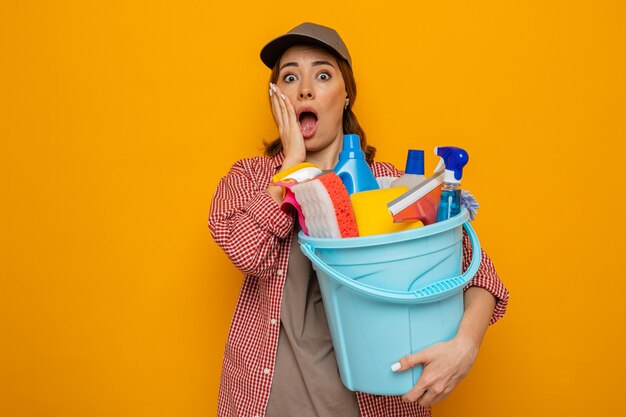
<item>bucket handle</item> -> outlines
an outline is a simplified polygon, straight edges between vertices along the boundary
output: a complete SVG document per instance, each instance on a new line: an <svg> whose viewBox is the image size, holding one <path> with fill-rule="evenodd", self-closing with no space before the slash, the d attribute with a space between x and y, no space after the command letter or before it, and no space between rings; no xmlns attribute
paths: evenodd
<svg viewBox="0 0 626 417"><path fill-rule="evenodd" d="M474 230L468 222L464 222L463 226L469 237L473 252L471 262L468 268L462 275L455 277L446 279L429 285L413 292L406 292L383 289L359 282L333 269L314 253L311 245L307 243L302 243L300 247L302 251L314 264L318 268L338 283L347 287L354 291L366 296L389 302L410 304L423 303L428 303L448 297L457 292L458 287L467 283L476 273L479 267L481 259L481 247L477 236Z"/></svg>

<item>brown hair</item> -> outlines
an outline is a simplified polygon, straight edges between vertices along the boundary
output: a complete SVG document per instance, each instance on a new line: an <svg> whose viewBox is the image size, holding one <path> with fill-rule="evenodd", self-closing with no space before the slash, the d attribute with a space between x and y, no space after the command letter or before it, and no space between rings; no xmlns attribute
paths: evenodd
<svg viewBox="0 0 626 417"><path fill-rule="evenodd" d="M345 59L335 55L340 70L346 87L346 91L349 99L349 105L347 109L344 109L343 116L343 134L357 134L360 138L361 147L364 151L366 160L369 164L373 163L374 157L376 152L375 148L367 144L365 133L352 109L355 102L357 93L356 82L351 68ZM269 157L273 157L283 150L280 137L270 142L264 142L265 148L264 154ZM270 78L270 83L276 83L279 75L279 65L280 59L278 59L272 70Z"/></svg>

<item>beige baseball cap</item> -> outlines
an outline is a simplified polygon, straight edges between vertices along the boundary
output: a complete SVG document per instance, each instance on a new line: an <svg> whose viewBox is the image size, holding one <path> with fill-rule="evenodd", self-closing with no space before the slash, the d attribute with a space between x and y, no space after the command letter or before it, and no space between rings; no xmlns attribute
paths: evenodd
<svg viewBox="0 0 626 417"><path fill-rule="evenodd" d="M305 22L295 27L286 33L268 42L262 49L260 55L262 61L268 68L272 69L276 62L285 51L290 47L294 45L303 43L316 45L327 49L346 60L351 68L352 66L351 57L345 44L337 32L331 28L313 23Z"/></svg>

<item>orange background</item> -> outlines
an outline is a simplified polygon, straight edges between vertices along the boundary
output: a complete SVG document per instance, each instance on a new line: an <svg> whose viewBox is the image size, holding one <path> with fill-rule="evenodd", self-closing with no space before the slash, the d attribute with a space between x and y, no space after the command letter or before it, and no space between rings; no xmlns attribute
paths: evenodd
<svg viewBox="0 0 626 417"><path fill-rule="evenodd" d="M434 416L575 416L624 414L623 387L625 339L624 208L624 170L626 154L626 4L622 1L514 1L471 2L333 3L150 2L39 2L3 1L0 5L0 125L2 182L0 276L0 415L13 417L188 416L215 415L222 353L242 277L211 239L206 223L211 197L219 179L237 158L259 154L262 140L276 137L267 99L269 73L257 56L264 42L306 20L337 28L351 49L359 91L355 110L381 160L403 165L407 148L427 149L427 170L434 168L433 146L451 144L465 147L471 155L463 183L482 203L475 228L511 293L510 309L503 320L489 329L474 369L449 398L434 407Z"/></svg>

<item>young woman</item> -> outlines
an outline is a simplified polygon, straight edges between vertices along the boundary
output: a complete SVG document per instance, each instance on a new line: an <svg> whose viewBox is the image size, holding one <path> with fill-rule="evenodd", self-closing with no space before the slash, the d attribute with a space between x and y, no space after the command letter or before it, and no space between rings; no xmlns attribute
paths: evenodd
<svg viewBox="0 0 626 417"><path fill-rule="evenodd" d="M409 352L395 364L389 364L395 372L402 372L418 364L424 365L423 374L414 388L403 396L379 396L349 391L341 383L317 280L310 263L298 249L296 233L299 229L294 217L281 211L282 188L272 185L272 176L304 161L313 163L323 170L331 170L337 163L344 133L358 133L374 176L399 176L403 173L387 163L374 162L375 149L367 145L365 134L351 109L357 97L350 53L335 30L306 22L268 43L261 51L261 59L272 71L268 90L272 113L280 134L279 138L266 146L265 156L243 159L235 163L227 175L221 179L213 199L209 219L209 226L213 237L245 277L229 333L224 356L218 411L219 416L264 416L273 417L430 416L430 405L446 397L471 368L488 325L503 317L509 294L499 279L490 260L483 251L480 269L464 292L465 311L457 335L450 341L434 345L419 352ZM464 242L464 269L470 263L471 249L466 236Z"/></svg>

